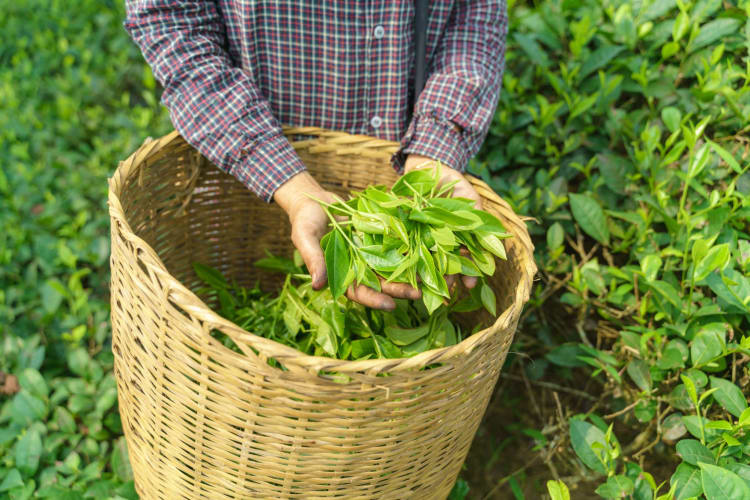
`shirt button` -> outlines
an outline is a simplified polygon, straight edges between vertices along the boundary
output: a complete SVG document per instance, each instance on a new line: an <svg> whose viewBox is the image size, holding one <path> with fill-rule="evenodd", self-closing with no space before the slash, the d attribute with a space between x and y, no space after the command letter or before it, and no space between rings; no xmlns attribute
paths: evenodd
<svg viewBox="0 0 750 500"><path fill-rule="evenodd" d="M382 125L382 121L381 117L377 116L373 116L370 121L370 125L375 129L377 129Z"/></svg>
<svg viewBox="0 0 750 500"><path fill-rule="evenodd" d="M380 25L374 27L373 35L375 39L380 39L384 37L385 31L384 27Z"/></svg>

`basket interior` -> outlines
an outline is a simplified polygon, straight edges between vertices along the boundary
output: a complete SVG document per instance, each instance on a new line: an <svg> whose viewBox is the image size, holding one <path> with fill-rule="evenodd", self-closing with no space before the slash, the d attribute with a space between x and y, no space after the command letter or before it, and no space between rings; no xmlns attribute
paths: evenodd
<svg viewBox="0 0 750 500"><path fill-rule="evenodd" d="M192 263L198 262L215 268L244 286L254 286L258 280L264 290L279 288L281 275L256 268L253 263L270 253L290 257L293 250L290 238L290 227L287 216L276 204L263 202L233 177L219 170L180 139L167 144L162 151L133 170L122 186L120 200L127 220L134 233L147 242L160 257L168 271L186 287L193 290L203 285L192 270ZM360 156L325 153L310 153L307 149L297 151L310 172L323 187L340 195L375 184L391 185L398 177L397 173L380 159L367 159ZM508 261L497 260L497 271L489 281L496 294L498 316L514 303L519 282L525 276L517 257L523 252L521 243L512 238L505 241ZM471 331L479 321L487 327L493 320L486 311L458 315L457 319L465 331ZM493 200L485 200L485 209L493 211Z"/></svg>

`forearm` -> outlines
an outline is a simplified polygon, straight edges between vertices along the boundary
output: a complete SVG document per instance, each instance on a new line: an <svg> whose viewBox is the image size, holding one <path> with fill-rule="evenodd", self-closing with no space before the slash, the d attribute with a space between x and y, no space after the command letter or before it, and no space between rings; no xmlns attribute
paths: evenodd
<svg viewBox="0 0 750 500"><path fill-rule="evenodd" d="M125 27L139 46L157 78L164 87L162 102L168 109L175 127L186 140L220 168L232 174L262 198L269 201L278 187L305 168L283 134L267 103L249 76L240 68L235 67L224 49L225 43L223 22L214 1L128 0Z"/></svg>
<svg viewBox="0 0 750 500"><path fill-rule="evenodd" d="M402 148L394 161L397 167L401 166L407 154L419 154L437 159L457 170L463 171L470 158L477 152L486 135L497 105L502 79L507 21L505 0L487 0L482 2L466 1L457 3L450 23L432 58L428 81L416 104L412 121L401 143Z"/></svg>

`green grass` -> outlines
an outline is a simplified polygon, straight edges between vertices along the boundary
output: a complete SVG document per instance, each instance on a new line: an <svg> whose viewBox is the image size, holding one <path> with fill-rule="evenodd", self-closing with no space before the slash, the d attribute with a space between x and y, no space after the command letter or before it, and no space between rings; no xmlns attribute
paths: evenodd
<svg viewBox="0 0 750 500"><path fill-rule="evenodd" d="M541 274L495 394L452 498L538 498L547 493L546 480L563 479L575 498L655 499L671 490L674 498L718 498L716 491L733 487L740 499L750 485L750 413L747 409L750 311L750 140L749 2L694 1L544 0L512 4L504 91L485 146L472 168L521 213L536 218L530 224ZM164 135L171 127L152 75L121 26L122 3L85 1L75 4L40 0L6 5L0 18L0 371L18 376L22 391L0 398L0 498L136 498L116 406L109 327L107 176L148 136Z"/></svg>

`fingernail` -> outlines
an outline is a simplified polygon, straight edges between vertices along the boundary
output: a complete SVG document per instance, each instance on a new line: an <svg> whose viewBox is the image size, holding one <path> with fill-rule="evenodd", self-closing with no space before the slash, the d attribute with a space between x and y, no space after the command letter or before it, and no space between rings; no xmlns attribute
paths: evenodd
<svg viewBox="0 0 750 500"><path fill-rule="evenodd" d="M410 292L410 297L413 299L417 299L421 298L421 291L416 289L415 289Z"/></svg>
<svg viewBox="0 0 750 500"><path fill-rule="evenodd" d="M381 303L381 309L390 311L395 309L396 305L394 301L390 300L383 300Z"/></svg>
<svg viewBox="0 0 750 500"><path fill-rule="evenodd" d="M318 290L322 288L323 287L323 283L321 281L321 277L318 275L312 275L311 277L312 285L313 289Z"/></svg>

